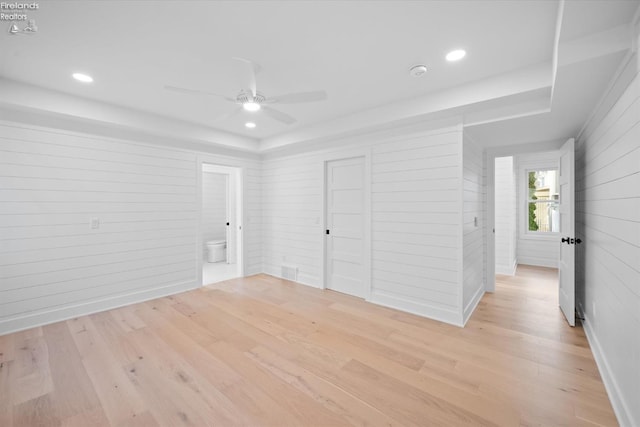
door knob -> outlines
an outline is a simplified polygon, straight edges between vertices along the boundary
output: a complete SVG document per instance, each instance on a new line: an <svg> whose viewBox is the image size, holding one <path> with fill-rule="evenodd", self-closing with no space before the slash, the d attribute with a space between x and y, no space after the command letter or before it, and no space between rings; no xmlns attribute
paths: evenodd
<svg viewBox="0 0 640 427"><path fill-rule="evenodd" d="M561 240L562 243L566 243L565 242L568 244L571 244L570 239L569 237L563 237Z"/></svg>

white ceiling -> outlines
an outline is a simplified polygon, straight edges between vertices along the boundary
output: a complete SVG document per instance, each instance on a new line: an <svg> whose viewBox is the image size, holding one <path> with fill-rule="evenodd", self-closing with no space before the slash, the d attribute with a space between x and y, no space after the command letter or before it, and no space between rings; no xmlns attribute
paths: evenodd
<svg viewBox="0 0 640 427"><path fill-rule="evenodd" d="M260 140L285 140L288 135L302 135L306 129L319 129L324 124L383 106L408 106L465 85L525 70L549 66L549 87L559 4L554 1L215 1L40 1L40 9L32 13L40 29L36 35L0 35L0 77L81 97L188 122ZM245 86L232 58L236 56L248 58L261 65L262 71L257 75L258 89L267 96L322 89L328 93L328 100L312 104L278 105L279 109L299 119L290 127L257 113L246 113L229 121L215 122L215 118L234 109L233 104L214 98L171 93L163 89L164 84L203 89L233 97ZM566 1L562 35L567 41L629 23L639 2L607 0ZM607 82L621 57L618 51L596 58L589 77L580 76L579 64L559 72L553 110L565 109L576 103L571 95L584 83L599 89ZM551 134L572 131L586 113L575 113L569 126L561 119ZM465 48L469 55L459 63L447 63L443 56L453 48ZM491 133L512 131L493 123L473 128L480 139ZM407 68L420 62L430 67L427 75L419 79L409 77ZM83 86L69 77L76 70L93 75L95 83ZM250 131L242 124L250 119L259 125Z"/></svg>

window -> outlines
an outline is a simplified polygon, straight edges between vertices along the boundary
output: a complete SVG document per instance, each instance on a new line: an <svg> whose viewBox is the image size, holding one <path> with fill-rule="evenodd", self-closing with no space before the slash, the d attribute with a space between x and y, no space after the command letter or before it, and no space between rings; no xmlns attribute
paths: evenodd
<svg viewBox="0 0 640 427"><path fill-rule="evenodd" d="M527 200L528 214L527 212L528 226L526 229L528 233L546 233L559 231L559 194L558 169L550 169L548 170L526 170L526 178L528 179Z"/></svg>

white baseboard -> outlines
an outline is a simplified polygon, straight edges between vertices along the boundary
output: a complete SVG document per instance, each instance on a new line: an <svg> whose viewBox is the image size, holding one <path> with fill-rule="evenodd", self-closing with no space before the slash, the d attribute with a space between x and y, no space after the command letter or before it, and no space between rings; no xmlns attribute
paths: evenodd
<svg viewBox="0 0 640 427"><path fill-rule="evenodd" d="M442 308L432 306L394 296L381 293L373 290L371 294L371 298L366 300L369 302L391 308L439 321L461 327L464 326L459 312Z"/></svg>
<svg viewBox="0 0 640 427"><path fill-rule="evenodd" d="M6 334L49 324L120 307L179 293L200 287L200 285L192 281L188 281L161 287L134 292L128 294L113 296L70 306L66 306L44 312L40 312L4 320L0 322L0 335Z"/></svg>
<svg viewBox="0 0 640 427"><path fill-rule="evenodd" d="M319 284L319 280L317 276L313 276L302 273L299 273L296 281L286 278L282 277L281 271L278 267L272 266L264 269L263 273L280 279L287 280L307 286L319 289L323 288L321 284Z"/></svg>
<svg viewBox="0 0 640 427"><path fill-rule="evenodd" d="M497 274L513 276L515 275L518 263L518 261L514 260L513 264L509 266L503 265L496 265L495 269L495 273Z"/></svg>
<svg viewBox="0 0 640 427"><path fill-rule="evenodd" d="M535 266L554 268L558 268L558 261L555 259L551 259L532 257L519 257L517 261L519 265L520 264Z"/></svg>
<svg viewBox="0 0 640 427"><path fill-rule="evenodd" d="M584 318L583 322L583 327L596 362L599 371L609 398L620 426L627 427L640 426L640 420L635 420L628 404L625 401L605 355L592 327L589 319L585 314L582 304L577 304L577 310L580 317Z"/></svg>
<svg viewBox="0 0 640 427"><path fill-rule="evenodd" d="M463 314L463 326L465 325L475 310L485 292L485 286L483 283L477 290L473 296L471 300L464 309Z"/></svg>

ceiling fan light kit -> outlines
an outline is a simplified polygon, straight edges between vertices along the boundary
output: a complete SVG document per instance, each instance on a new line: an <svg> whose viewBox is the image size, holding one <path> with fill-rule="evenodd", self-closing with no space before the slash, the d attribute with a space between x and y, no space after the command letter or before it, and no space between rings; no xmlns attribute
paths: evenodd
<svg viewBox="0 0 640 427"><path fill-rule="evenodd" d="M242 104L245 111L254 112L260 110L261 108L260 104L256 102L252 101L248 101Z"/></svg>

